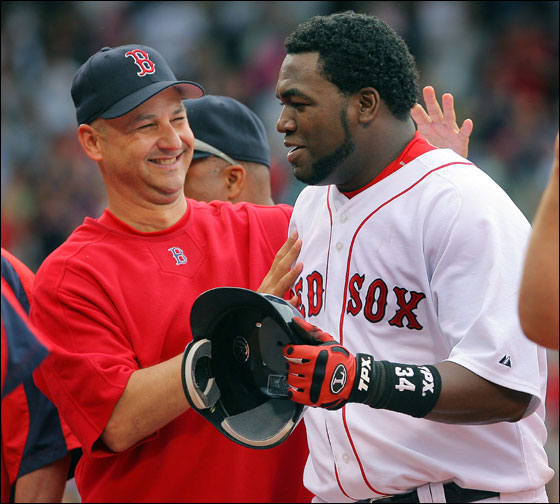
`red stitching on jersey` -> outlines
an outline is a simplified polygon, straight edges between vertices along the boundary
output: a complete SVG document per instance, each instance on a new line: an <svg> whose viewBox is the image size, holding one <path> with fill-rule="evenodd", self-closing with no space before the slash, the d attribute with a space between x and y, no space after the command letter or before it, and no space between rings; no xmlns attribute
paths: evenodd
<svg viewBox="0 0 560 504"><path fill-rule="evenodd" d="M358 458L357 452L352 439L349 432L346 420L346 405L342 409L342 413L343 423L346 431L354 454L359 465L360 471L362 475L364 481L369 488L374 492L382 496L388 496L393 494L387 494L379 491L372 487L367 478L361 462L359 456Z"/></svg>
<svg viewBox="0 0 560 504"><path fill-rule="evenodd" d="M323 309L326 310L327 285L328 283L328 273L330 253L332 236L333 220L332 211L329 199L331 186L328 187L326 198L328 211L330 219L330 225L329 242L328 247L326 267L325 274L325 280L323 292L325 298L323 304Z"/></svg>
<svg viewBox="0 0 560 504"><path fill-rule="evenodd" d="M345 492L340 481L336 465L336 463L333 456L333 466L335 474L336 479L339 487L342 493L348 498L355 501L358 500L351 497ZM333 451L332 444L330 440L330 437L327 424L325 421L325 427L329 444L331 448L331 452Z"/></svg>
<svg viewBox="0 0 560 504"><path fill-rule="evenodd" d="M406 189L397 194L378 207L367 216L358 227L353 236L349 250L346 275L345 280L345 285L343 301L339 327L340 343L343 346L343 324L346 304L349 277L350 263L352 255L353 246L356 239L357 235L366 222L376 213L385 206L410 190L431 174L436 171L451 165L457 164L470 165L474 165L473 163L467 162L451 162L433 169L424 175L418 180ZM330 247L330 241L329 243L329 249Z"/></svg>
<svg viewBox="0 0 560 504"><path fill-rule="evenodd" d="M436 171L451 165L459 164L466 165L473 165L473 163L467 162L451 162L433 169L424 175L418 180L406 189L389 199L378 207L367 216L357 228L353 236L349 250L346 275L343 301L339 327L340 339L340 344L343 345L343 325L346 307L350 265L354 243L359 232L366 222L383 207L407 192L417 185L428 176ZM355 456L360 468L362 475L364 481L369 488L378 493L370 484L363 469L360 459L358 455L346 422L345 413L346 408L343 406L343 422L345 430ZM330 242L329 247L330 250Z"/></svg>

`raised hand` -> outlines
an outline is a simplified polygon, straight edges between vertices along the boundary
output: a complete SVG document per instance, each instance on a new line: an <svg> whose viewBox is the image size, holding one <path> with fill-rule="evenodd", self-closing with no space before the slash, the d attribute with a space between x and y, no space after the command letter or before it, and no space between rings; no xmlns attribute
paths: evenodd
<svg viewBox="0 0 560 504"><path fill-rule="evenodd" d="M446 93L442 95L442 101L443 113L437 100L434 88L430 86L426 86L423 90L423 95L427 111L419 104L415 104L411 111L411 115L416 124L421 135L434 145L441 148L450 148L463 157L467 157L468 151L469 138L473 129L473 123L471 119L464 120L462 125L459 129L456 120L453 95Z"/></svg>
<svg viewBox="0 0 560 504"><path fill-rule="evenodd" d="M295 230L289 237L277 253L269 271L263 280L257 292L275 295L279 297L284 297L284 295L294 282L302 270L304 264L300 263L293 265L298 256L301 249L302 242L298 238L297 232ZM297 296L293 296L289 301L295 308L298 305Z"/></svg>

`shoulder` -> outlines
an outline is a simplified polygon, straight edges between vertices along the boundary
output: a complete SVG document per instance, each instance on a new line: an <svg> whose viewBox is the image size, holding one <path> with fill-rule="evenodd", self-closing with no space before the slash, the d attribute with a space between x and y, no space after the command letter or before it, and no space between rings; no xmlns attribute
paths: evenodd
<svg viewBox="0 0 560 504"><path fill-rule="evenodd" d="M288 223L293 210L291 206L284 204L280 204L269 206L260 205L244 202L233 204L229 202L215 201L208 203L191 200L187 200L193 211L194 221L198 224L199 220L215 221L233 223L240 225L248 224L255 221L259 221L266 225L270 225Z"/></svg>

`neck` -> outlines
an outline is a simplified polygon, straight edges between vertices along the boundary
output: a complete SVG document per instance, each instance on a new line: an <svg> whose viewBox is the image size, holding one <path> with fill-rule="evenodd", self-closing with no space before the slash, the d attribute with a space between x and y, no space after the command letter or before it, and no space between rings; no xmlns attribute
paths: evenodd
<svg viewBox="0 0 560 504"><path fill-rule="evenodd" d="M395 160L406 146L414 137L416 129L411 118L404 121L397 120L391 115L378 125L377 134L366 131L362 143L363 148L356 150L353 161L362 168L356 170L357 176L347 183L337 186L339 190L345 192L357 190L366 185L382 172L385 167Z"/></svg>
<svg viewBox="0 0 560 504"><path fill-rule="evenodd" d="M182 193L172 202L160 204L142 202L142 204L125 200L108 192L108 208L111 213L119 219L138 231L143 232L154 232L163 230L169 228L181 219L184 215L187 209L187 201Z"/></svg>

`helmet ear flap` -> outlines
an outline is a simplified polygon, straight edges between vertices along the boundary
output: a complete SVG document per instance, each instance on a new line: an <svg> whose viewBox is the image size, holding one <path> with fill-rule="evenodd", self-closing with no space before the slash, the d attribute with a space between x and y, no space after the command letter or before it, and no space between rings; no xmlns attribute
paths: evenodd
<svg viewBox="0 0 560 504"><path fill-rule="evenodd" d="M210 421L220 432L241 445L253 448L268 448L278 445L287 439L303 415L304 407L288 399L287 369L282 350L285 344L296 343L299 339L291 327L291 319L300 313L283 299L240 288L217 288L205 292L198 297L191 310L191 326L194 340L186 346L182 362L182 382L186 397L193 409Z"/></svg>
<svg viewBox="0 0 560 504"><path fill-rule="evenodd" d="M220 392L215 379L212 375L210 367L211 349L211 341L207 339L203 339L190 343L185 350L182 362L182 372L183 388L188 390L187 398L192 407L199 409L204 409L212 407L220 397Z"/></svg>

